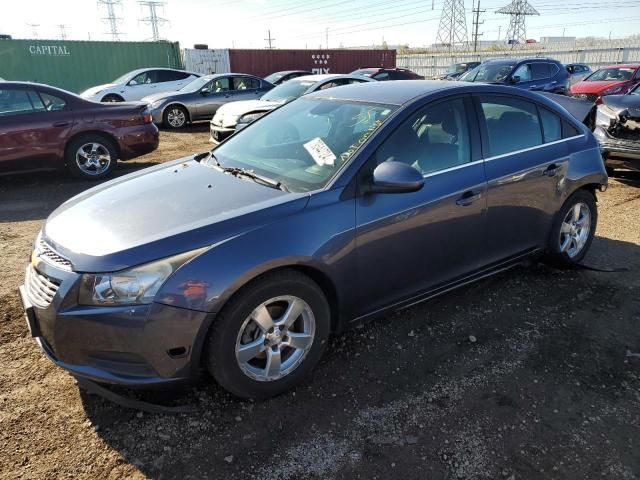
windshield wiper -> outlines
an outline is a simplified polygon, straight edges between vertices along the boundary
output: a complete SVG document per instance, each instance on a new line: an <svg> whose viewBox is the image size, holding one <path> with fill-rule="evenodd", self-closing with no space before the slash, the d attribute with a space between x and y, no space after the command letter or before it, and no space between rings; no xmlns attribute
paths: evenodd
<svg viewBox="0 0 640 480"><path fill-rule="evenodd" d="M223 172L228 173L237 177L242 176L249 178L259 183L269 187L281 190L285 192L289 192L288 188L281 182L258 174L252 170L239 167L224 167L215 156L212 151L209 154L209 158L213 160L218 168Z"/></svg>

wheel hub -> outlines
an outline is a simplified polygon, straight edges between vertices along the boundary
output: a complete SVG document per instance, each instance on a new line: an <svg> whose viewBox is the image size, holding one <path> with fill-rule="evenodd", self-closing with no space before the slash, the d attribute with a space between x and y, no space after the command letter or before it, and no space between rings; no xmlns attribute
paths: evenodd
<svg viewBox="0 0 640 480"><path fill-rule="evenodd" d="M281 344L285 335L284 330L280 330L280 328L275 328L273 332L267 334L265 337L270 346L277 346Z"/></svg>

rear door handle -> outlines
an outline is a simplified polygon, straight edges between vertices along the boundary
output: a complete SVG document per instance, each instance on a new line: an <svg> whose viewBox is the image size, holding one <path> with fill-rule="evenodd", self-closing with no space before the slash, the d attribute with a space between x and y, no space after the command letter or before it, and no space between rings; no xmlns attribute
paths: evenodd
<svg viewBox="0 0 640 480"><path fill-rule="evenodd" d="M558 172L560 168L559 166L555 164L551 164L543 171L543 175L550 177L554 177Z"/></svg>
<svg viewBox="0 0 640 480"><path fill-rule="evenodd" d="M65 121L58 121L60 122L55 122L53 123L53 127L64 127L69 126L69 122Z"/></svg>
<svg viewBox="0 0 640 480"><path fill-rule="evenodd" d="M472 191L466 191L460 198L456 200L456 204L460 206L469 206L475 201L481 198L481 193L475 193Z"/></svg>

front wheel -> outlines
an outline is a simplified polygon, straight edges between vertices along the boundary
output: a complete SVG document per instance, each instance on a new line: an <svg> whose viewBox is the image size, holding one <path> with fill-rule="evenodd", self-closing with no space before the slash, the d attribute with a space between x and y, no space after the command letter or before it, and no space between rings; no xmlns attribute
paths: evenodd
<svg viewBox="0 0 640 480"><path fill-rule="evenodd" d="M570 266L577 264L584 258L592 242L597 224L597 208L594 195L586 190L579 190L569 197L557 215L552 228L548 246L548 252L552 260L561 265Z"/></svg>
<svg viewBox="0 0 640 480"><path fill-rule="evenodd" d="M247 285L231 299L215 320L206 342L205 357L206 366L217 382L228 391L242 398L267 398L285 392L301 382L317 364L326 346L330 327L330 311L326 298L319 286L305 275L293 269L268 274Z"/></svg>
<svg viewBox="0 0 640 480"><path fill-rule="evenodd" d="M184 107L177 105L171 105L165 110L163 118L163 123L166 128L176 129L184 127L187 122L188 118L188 113Z"/></svg>

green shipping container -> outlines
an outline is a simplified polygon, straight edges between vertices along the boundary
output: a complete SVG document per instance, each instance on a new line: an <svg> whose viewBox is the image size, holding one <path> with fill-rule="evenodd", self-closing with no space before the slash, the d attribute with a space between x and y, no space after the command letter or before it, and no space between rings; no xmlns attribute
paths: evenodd
<svg viewBox="0 0 640 480"><path fill-rule="evenodd" d="M178 42L125 42L40 40L35 40L0 40L0 77L6 80L29 81L47 84L78 93L92 86L109 83L126 72L139 68L156 67L183 68Z"/></svg>

